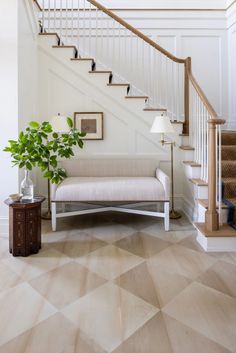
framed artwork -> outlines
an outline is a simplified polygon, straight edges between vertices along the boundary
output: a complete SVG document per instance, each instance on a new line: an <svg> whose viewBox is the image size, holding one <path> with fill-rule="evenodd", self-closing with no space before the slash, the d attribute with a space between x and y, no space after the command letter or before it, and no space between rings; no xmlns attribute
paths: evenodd
<svg viewBox="0 0 236 353"><path fill-rule="evenodd" d="M82 139L87 140L103 140L103 113L101 112L75 112L74 115L74 126L80 131L86 133L86 136Z"/></svg>

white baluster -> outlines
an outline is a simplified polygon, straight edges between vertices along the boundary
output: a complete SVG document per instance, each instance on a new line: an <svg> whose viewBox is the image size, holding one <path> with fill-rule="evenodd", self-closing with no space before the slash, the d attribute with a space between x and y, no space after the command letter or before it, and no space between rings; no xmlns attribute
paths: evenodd
<svg viewBox="0 0 236 353"><path fill-rule="evenodd" d="M215 135L216 135L215 137L216 143L214 147L215 148L216 162L215 160L216 166L216 188L215 192L216 198L216 204L217 204L219 200L218 197L219 196L218 193L219 188L218 190L219 174L219 163L218 146L218 127L216 124Z"/></svg>
<svg viewBox="0 0 236 353"><path fill-rule="evenodd" d="M70 25L71 31L71 43L72 45L76 44L74 42L74 4L73 0L71 0L71 12L70 10L71 16L70 14L71 22L71 27Z"/></svg>
<svg viewBox="0 0 236 353"><path fill-rule="evenodd" d="M89 26L89 53L88 53L91 58L92 55L92 48L91 50L92 44L91 45L92 37L92 6L90 2L89 5L89 22L88 20Z"/></svg>
<svg viewBox="0 0 236 353"><path fill-rule="evenodd" d="M77 6L78 4L77 19L77 47L80 52L81 52L80 47L81 46L80 39L80 0L78 0Z"/></svg>
<svg viewBox="0 0 236 353"><path fill-rule="evenodd" d="M151 72L151 47L149 44L147 48L148 54L148 63L146 69L147 76L148 80L148 92L147 92L150 99L151 95L151 79L152 81Z"/></svg>
<svg viewBox="0 0 236 353"><path fill-rule="evenodd" d="M106 41L106 53L105 53L107 60L108 65L109 69L111 67L110 62L110 36L109 38L110 31L109 29L110 19L108 16L106 19L106 35L105 33Z"/></svg>
<svg viewBox="0 0 236 353"><path fill-rule="evenodd" d="M219 222L221 226L223 224L222 217L222 148L222 140L221 129L221 125L218 125L218 137L219 135L218 143L219 157L218 164L218 168L219 174L218 178L219 196Z"/></svg>
<svg viewBox="0 0 236 353"><path fill-rule="evenodd" d="M200 162L202 166L201 171L201 179L204 180L204 152L205 154L204 145L204 133L205 115L205 111L203 108L202 118L201 116L200 124L200 128L199 132L200 136L200 141L201 151Z"/></svg>
<svg viewBox="0 0 236 353"><path fill-rule="evenodd" d="M53 21L54 27L53 32L57 32L56 25L56 13L57 9L56 4L56 0L54 0L53 12L54 14L54 23Z"/></svg>
<svg viewBox="0 0 236 353"><path fill-rule="evenodd" d="M168 101L168 58L169 57L165 56L165 76L164 80L165 90L165 103L167 111L167 113L169 112Z"/></svg>
<svg viewBox="0 0 236 353"><path fill-rule="evenodd" d="M129 52L130 58L130 65L131 81L131 87L130 92L131 90L131 96L133 92L133 74L134 70L133 65L134 67L133 62L133 36L131 31L130 36L130 54Z"/></svg>
<svg viewBox="0 0 236 353"><path fill-rule="evenodd" d="M104 21L103 17L103 13L101 10L100 21L100 27L99 25L100 29L100 56L99 58L102 64L104 63L103 56L104 58L104 48L103 43L104 45L103 40L103 24L104 26L103 21Z"/></svg>
<svg viewBox="0 0 236 353"><path fill-rule="evenodd" d="M146 83L145 64L145 43L146 42L142 41L142 80L144 87L143 85L144 89L145 94L146 93L146 89L145 85Z"/></svg>
<svg viewBox="0 0 236 353"><path fill-rule="evenodd" d="M96 7L95 14L95 58L97 62L98 52L98 10Z"/></svg>
<svg viewBox="0 0 236 353"><path fill-rule="evenodd" d="M208 120L211 118L208 112L206 112L207 114L206 121L205 126L206 124L206 151L207 149L206 158L206 181L208 181L208 166L209 160L208 156L209 144L208 126Z"/></svg>
<svg viewBox="0 0 236 353"><path fill-rule="evenodd" d="M197 131L196 127L197 125L198 107L198 96L195 91L194 94L195 92L195 106L194 123L194 131ZM196 150L197 142L197 134L194 134L194 146L193 146L195 149L194 156L195 154L195 161L197 161L197 148Z"/></svg>
<svg viewBox="0 0 236 353"><path fill-rule="evenodd" d="M171 70L170 75L171 75L170 80L169 90L167 90L171 93L169 93L171 96L171 119L173 122L174 118L174 103L175 85L174 68L173 69L174 62L172 61L170 61Z"/></svg>
<svg viewBox="0 0 236 353"><path fill-rule="evenodd" d="M48 0L48 9L47 13L48 23L48 32L50 32L51 26L51 0Z"/></svg>
<svg viewBox="0 0 236 353"><path fill-rule="evenodd" d="M45 0L42 0L42 26L44 32L45 30Z"/></svg>
<svg viewBox="0 0 236 353"><path fill-rule="evenodd" d="M84 57L86 57L86 0L84 0L83 3L83 47Z"/></svg>
<svg viewBox="0 0 236 353"><path fill-rule="evenodd" d="M157 107L158 103L157 102L157 94L158 96L157 91L157 55L156 51L154 51L153 62L154 60L153 65L153 107Z"/></svg>
<svg viewBox="0 0 236 353"><path fill-rule="evenodd" d="M63 41L62 40L63 35L62 28L63 25L62 20L63 13L62 12L62 0L60 0L60 9L59 13L60 19L60 25L59 23L60 29L60 44L61 46Z"/></svg>
<svg viewBox="0 0 236 353"><path fill-rule="evenodd" d="M65 24L66 28L65 35L65 43L67 46L68 42L68 0L66 0L66 8L65 13L66 19Z"/></svg>

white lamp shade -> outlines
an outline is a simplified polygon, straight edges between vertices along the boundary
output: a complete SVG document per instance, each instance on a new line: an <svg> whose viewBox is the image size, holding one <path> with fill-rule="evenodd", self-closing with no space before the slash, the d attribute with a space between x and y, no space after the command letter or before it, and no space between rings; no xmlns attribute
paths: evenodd
<svg viewBox="0 0 236 353"><path fill-rule="evenodd" d="M162 133L160 134L169 133L173 133L175 132L173 127L171 123L169 118L168 117L164 115L160 115L155 118L152 126L150 131L152 132L150 133Z"/></svg>
<svg viewBox="0 0 236 353"><path fill-rule="evenodd" d="M57 116L53 116L50 120L50 124L52 125L54 131L60 133L66 133L70 131L70 129L67 123L67 117L63 116L62 116L58 114Z"/></svg>

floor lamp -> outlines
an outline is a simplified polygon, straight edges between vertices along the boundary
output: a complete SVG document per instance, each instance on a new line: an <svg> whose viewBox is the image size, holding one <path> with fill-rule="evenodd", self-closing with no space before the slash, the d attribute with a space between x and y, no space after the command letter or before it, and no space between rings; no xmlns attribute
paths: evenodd
<svg viewBox="0 0 236 353"><path fill-rule="evenodd" d="M50 120L50 125L51 123L54 132L61 133L68 133L70 129L69 128L67 122L67 118L65 117L60 115L60 113L59 112L57 116L53 116ZM47 220L51 220L51 199L50 184L50 180L48 179L47 191L48 195L47 200L47 211L42 215L42 219Z"/></svg>
<svg viewBox="0 0 236 353"><path fill-rule="evenodd" d="M174 150L175 142L171 141L166 141L164 135L164 134L175 133L174 129L169 119L166 115L166 114L162 113L161 115L157 116L156 117L151 128L151 133L157 133L161 134L161 141L162 146L166 145L170 145L171 149L171 202L172 200L171 205L170 218L173 219L177 219L181 218L181 214L174 210L174 168L173 164L174 156Z"/></svg>

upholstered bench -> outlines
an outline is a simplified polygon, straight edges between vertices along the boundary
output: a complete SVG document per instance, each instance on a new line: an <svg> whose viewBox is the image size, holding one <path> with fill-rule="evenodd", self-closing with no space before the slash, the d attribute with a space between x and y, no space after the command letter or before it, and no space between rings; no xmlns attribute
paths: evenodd
<svg viewBox="0 0 236 353"><path fill-rule="evenodd" d="M54 232L56 229L56 218L95 212L102 212L110 210L115 211L135 213L164 218L165 222L165 231L169 230L169 194L170 186L169 177L162 171L158 167L158 162L153 159L75 159L64 161L59 163L66 170L67 176L60 184L51 186L52 226ZM67 204L76 202L85 202L97 204L104 203L106 206L97 208L79 211L57 213L56 208L57 203ZM164 212L149 211L145 211L135 208L139 202L145 203L151 202L164 203ZM134 203L134 209L123 206L122 207L113 205L118 202L121 203Z"/></svg>

